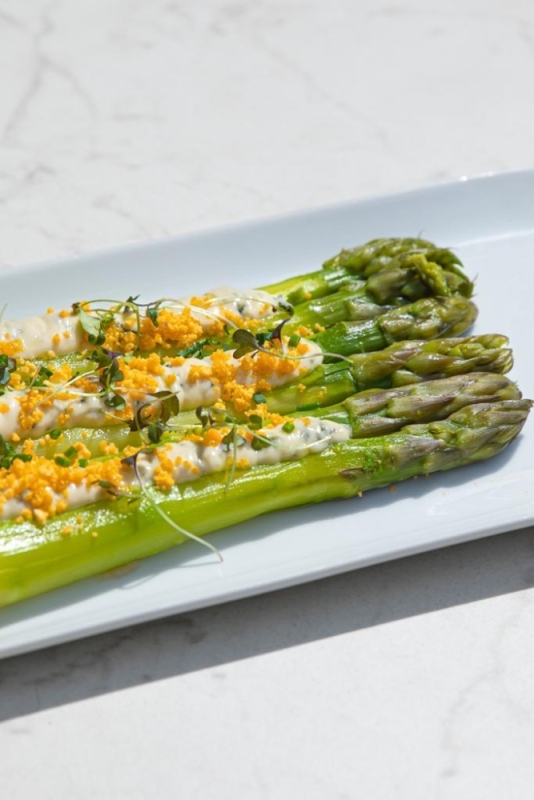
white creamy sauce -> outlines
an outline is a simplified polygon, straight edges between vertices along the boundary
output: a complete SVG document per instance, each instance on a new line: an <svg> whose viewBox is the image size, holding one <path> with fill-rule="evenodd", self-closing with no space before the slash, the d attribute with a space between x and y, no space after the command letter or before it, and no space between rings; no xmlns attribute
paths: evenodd
<svg viewBox="0 0 534 800"><path fill-rule="evenodd" d="M262 290L246 290L241 292L225 285L211 290L206 294L214 296L208 308L209 313L224 316L224 311L230 311L243 319L262 319L272 314L277 306L279 299ZM202 313L194 309L194 316ZM190 299L184 299L184 303L188 303Z"/></svg>
<svg viewBox="0 0 534 800"><path fill-rule="evenodd" d="M20 339L24 348L18 355L24 358L35 358L51 351L56 355L65 355L76 351L83 347L83 334L77 315L63 317L56 313L49 313L21 320L8 320L0 324L0 341ZM174 304L164 306L179 314L188 306L192 316L200 323L204 330L208 329L216 319L224 319L224 311L229 311L243 319L262 319L272 314L278 302L276 298L268 293L258 290L246 290L242 292L228 287L221 287L208 293L213 296L213 302L206 310L190 305L191 297L180 299ZM117 320L131 319L133 314L117 314ZM127 330L136 331L135 326ZM53 341L59 335L59 341Z"/></svg>
<svg viewBox="0 0 534 800"><path fill-rule="evenodd" d="M302 457L311 453L317 453L337 443L348 440L351 436L351 426L311 417L305 423L301 418L294 421L295 429L290 433L284 432L281 425L259 431L259 435L270 440L272 444L260 450L254 450L251 443L245 442L236 448L236 459L246 459L250 467L275 464ZM226 467L228 456L233 454L233 449L221 446L209 447L187 441L171 445L165 455L173 461L177 459L188 462L192 466L195 477L222 471ZM138 470L142 480L150 483L158 463L157 456L142 455L138 460ZM175 484L192 480L192 468L179 463L174 467L173 477Z"/></svg>
<svg viewBox="0 0 534 800"><path fill-rule="evenodd" d="M69 399L51 398L52 402L41 407L44 417L29 430L22 430L19 420L20 401L24 396L24 392L16 390L6 392L1 399L2 403L8 407L7 411L0 413L0 434L7 440L14 434L37 439L55 428L98 427L122 423L115 415L113 409L107 406L103 397L77 395L74 388L54 384L53 390L59 393L69 391ZM214 404L220 397L220 387L208 379L202 379L192 382L188 378L193 367L212 365L211 358L202 359L190 358L182 365L165 367L162 376L150 376L151 380L156 379L158 384L156 391L166 391L176 395L183 411ZM320 366L323 359L322 351L314 342L306 342L308 351L304 359L294 361L294 369L287 375L271 374L268 378L270 384L275 387L288 383ZM239 361L234 361L237 367L236 382L241 385L249 385L254 382L254 376L246 372ZM116 391L135 407L141 403L150 401L150 393L142 400L134 400L129 391L116 386ZM175 382L169 385L165 379L175 375ZM65 414L68 410L68 416L65 420ZM227 354L232 357L232 350ZM43 391L43 399L47 395Z"/></svg>
<svg viewBox="0 0 534 800"><path fill-rule="evenodd" d="M260 450L254 450L251 443L247 442L238 447L236 453L237 460L246 459L250 467L275 464L288 461L314 453L319 453L336 444L351 439L351 426L311 417L305 422L300 419L294 420L295 428L291 433L285 433L280 425L270 429L266 428L256 433L271 440L272 444ZM192 481L204 475L223 471L233 453L233 449L222 445L210 447L188 441L183 441L171 445L164 450L165 457L170 458L174 465L172 476L175 484ZM65 495L55 495L54 500L66 500L69 510L106 498L107 492L100 487L70 484ZM141 454L137 460L137 469L143 485L149 485L160 462L157 452L152 454ZM0 519L9 519L17 516L27 507L23 497L9 499L3 506ZM127 468L124 474L124 488L139 486L133 469Z"/></svg>
<svg viewBox="0 0 534 800"><path fill-rule="evenodd" d="M74 316L61 317L55 313L18 320L8 320L0 324L0 341L19 339L23 346L23 351L17 354L24 358L35 358L52 350L57 356L74 352L82 347L82 330L78 323L78 318ZM60 336L60 341L54 344L53 340L56 335ZM66 338L63 334L69 334Z"/></svg>

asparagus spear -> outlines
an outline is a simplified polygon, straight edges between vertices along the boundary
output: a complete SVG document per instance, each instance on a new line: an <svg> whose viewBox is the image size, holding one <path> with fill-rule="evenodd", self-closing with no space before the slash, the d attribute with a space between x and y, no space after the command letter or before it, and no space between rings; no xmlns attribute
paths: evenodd
<svg viewBox="0 0 534 800"><path fill-rule="evenodd" d="M297 383L277 388L265 395L268 411L286 415L302 412L310 412L317 408L333 406L349 397L372 387L376 389L405 386L432 379L434 383L441 378L466 375L482 371L490 373L501 374L510 370L512 365L512 351L502 346L509 341L501 335L487 335L429 341L400 342L381 351L349 357L352 365L345 362L323 365ZM104 428L86 429L76 428L64 430L60 449L65 450L82 440L93 456L99 455L101 442L113 443L121 452L126 446L141 446L143 441L140 432L131 430L125 425L116 425ZM196 423L196 416L190 412L184 412L176 419L178 430L184 430ZM53 441L37 447L36 452L40 455L52 456L58 450Z"/></svg>
<svg viewBox="0 0 534 800"><path fill-rule="evenodd" d="M443 266L427 259L424 253L414 252L406 252L396 256L385 266L373 273L363 282L356 281L347 283L339 290L324 297L312 299L301 303L294 309L294 313L287 325L287 330L293 331L304 325L313 328L315 324L327 327L344 320L363 320L373 318L381 313L381 306L386 304L399 305L430 296L447 296L458 295L471 297L473 285L456 266L453 270L449 264ZM287 317L287 313L280 312L266 319L266 324L271 325Z"/></svg>
<svg viewBox="0 0 534 800"><path fill-rule="evenodd" d="M459 338L449 338L426 341L408 341L395 343L381 351L352 355L347 362L324 364L296 383L274 389L265 395L269 411L286 414L298 409L306 410L319 406L328 406L341 401L352 394L370 388L386 388L407 385L430 379L436 379L480 371L504 374L511 369L513 362L512 351L504 345L509 344L506 337L496 334Z"/></svg>
<svg viewBox="0 0 534 800"><path fill-rule="evenodd" d="M380 269L392 259L400 253L412 250L418 250L430 256L434 261L442 265L463 266L461 261L451 250L444 248L437 248L434 243L419 239L390 239L386 238L372 240L365 244L354 248L342 249L340 253L324 262L323 269L330 269L342 266L349 269L354 273L359 272L363 267L369 275Z"/></svg>
<svg viewBox="0 0 534 800"><path fill-rule="evenodd" d="M228 488L224 475L207 476L193 483L175 487L168 493L152 491L137 503L129 503L124 498L113 503L103 502L62 514L40 529L29 523L5 523L0 526L0 605L6 605L153 554L183 542L185 537L164 525L156 508L196 535L202 535L271 511L342 497L349 498L368 490L413 477L478 462L496 455L519 434L531 407L529 400L505 400L492 403L475 404L462 409L444 421L406 426L399 432L367 439L354 439L296 461L254 468L239 474ZM74 532L66 538L63 533L68 523Z"/></svg>
<svg viewBox="0 0 534 800"><path fill-rule="evenodd" d="M304 326L314 330L331 326L342 321L358 322L371 320L391 309L387 307L388 303L394 306L402 305L424 297L449 297L454 295L471 296L473 285L455 265L447 262L443 266L436 262L429 261L423 252L400 252L380 269L375 270L365 281L354 281L325 298L301 303L285 326L285 332L290 333L298 330ZM219 346L228 344L226 333L222 339L210 338L199 341L185 351L172 346L168 349L155 348L161 354L190 356L203 354ZM78 371L86 371L94 367L91 361L75 353L54 357L52 360L40 358L33 359L38 366L57 368L66 363ZM260 322L260 330L269 330L288 317L288 310L272 314Z"/></svg>
<svg viewBox="0 0 534 800"><path fill-rule="evenodd" d="M358 277L367 279L368 284L360 297L345 298L344 309L349 299L349 318L362 319L362 314L372 315L374 302L383 304L391 299L404 302L429 295L460 294L467 297L471 296L473 285L463 273L459 259L451 252L419 239L386 239L374 241L351 251L344 251L325 265L320 272L295 277L284 282L266 287L275 293L281 290L273 305L282 308L284 294L297 304L333 292ZM44 333L41 352L34 342L22 352L31 359L37 357L40 361L59 357L60 362L81 347L80 333L84 330L89 342L96 343L105 341L107 327L127 312L131 322L136 316L138 326L147 319L157 327L159 313L164 311L166 300L162 299L139 306L131 296L127 301L100 300L94 302L107 304L104 308L94 309L89 315L79 303L73 304L80 319L73 322L65 312L34 318L33 323ZM18 338L20 332L25 326L13 321L3 324L0 338ZM172 345L174 354L186 345L176 345L175 330L164 346ZM218 318L201 304L197 308L196 299L192 310L203 308L204 315L216 322ZM402 274L400 282L397 273L405 271L410 266L414 278L408 281ZM385 268L388 274L376 280L368 280ZM234 302L250 299L245 291L243 299L231 294ZM109 349L122 349L114 339L114 345L108 344ZM128 326L124 333L134 336L132 327ZM321 324L319 307L314 320ZM220 340L222 333L216 330L214 337ZM341 318L338 311L332 322ZM270 316L271 321L275 321L277 316ZM327 316L327 306L322 315ZM173 301L180 307L180 301ZM315 312L310 307L308 313Z"/></svg>
<svg viewBox="0 0 534 800"><path fill-rule="evenodd" d="M437 264L448 267L452 271L462 266L461 261L449 250L436 248L433 243L421 239L407 238L385 238L373 240L363 245L350 250L343 250L336 256L325 262L322 270L291 278L262 287L272 294L285 298L287 302L297 305L307 300L323 297L338 290L347 283L357 278L366 279L389 264L402 253L419 252ZM459 269L458 274L464 277Z"/></svg>
<svg viewBox="0 0 534 800"><path fill-rule="evenodd" d="M428 340L448 336L456 336L466 331L475 321L477 314L477 308L472 302L462 297L437 297L422 299L408 305L391 310L373 320L364 323L347 321L337 323L315 337L315 341L325 352L346 356L358 353L381 350L395 342L414 339Z"/></svg>
<svg viewBox="0 0 534 800"><path fill-rule="evenodd" d="M306 416L315 416L351 426L353 438L363 438L387 434L414 423L428 423L446 418L462 408L472 404L496 402L502 400L518 400L522 396L516 385L503 376L489 373L472 373L415 384L411 386L386 390L382 389L371 389L355 394L338 404L307 412Z"/></svg>
<svg viewBox="0 0 534 800"><path fill-rule="evenodd" d="M463 332L472 322L476 315L476 308L472 302L460 297L449 297L445 298L428 298L398 309L391 310L380 317L367 323L341 323L317 336L316 341L325 351L327 347L326 359L335 360L338 353L344 356L360 352L377 350L398 339L422 339L433 338L448 333L455 334ZM343 397L350 393L350 377L346 375ZM62 425L66 428L71 427L68 417ZM170 397L173 393L172 385L167 392ZM50 428L55 428L58 424L53 420ZM252 334L248 334L253 344L255 340ZM120 425L120 419L113 419L114 423ZM19 435L28 435L24 430ZM339 395L334 399L343 399ZM332 397L329 402L335 402Z"/></svg>

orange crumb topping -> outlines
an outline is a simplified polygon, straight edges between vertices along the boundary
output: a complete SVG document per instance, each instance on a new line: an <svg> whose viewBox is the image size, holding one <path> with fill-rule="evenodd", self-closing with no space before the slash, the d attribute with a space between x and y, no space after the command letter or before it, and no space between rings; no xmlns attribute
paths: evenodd
<svg viewBox="0 0 534 800"><path fill-rule="evenodd" d="M19 339L7 340L8 338L6 334L6 341L0 341L0 355L6 355L9 357L15 357L19 353L23 351L24 347L22 341Z"/></svg>

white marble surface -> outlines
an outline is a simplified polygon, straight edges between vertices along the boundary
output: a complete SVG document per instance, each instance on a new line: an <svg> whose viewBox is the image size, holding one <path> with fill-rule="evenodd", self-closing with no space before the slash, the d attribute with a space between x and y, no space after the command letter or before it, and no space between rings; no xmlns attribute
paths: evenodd
<svg viewBox="0 0 534 800"><path fill-rule="evenodd" d="M0 262L6 270L23 263L376 192L385 192L466 174L533 165L534 7L530 0L347 0L271 1L113 0L0 0ZM530 744L534 730L534 688L531 677L534 654L534 543L529 530L384 565L313 584L0 662L0 761L3 798L43 798L317 798L514 800L531 796L534 770Z"/></svg>

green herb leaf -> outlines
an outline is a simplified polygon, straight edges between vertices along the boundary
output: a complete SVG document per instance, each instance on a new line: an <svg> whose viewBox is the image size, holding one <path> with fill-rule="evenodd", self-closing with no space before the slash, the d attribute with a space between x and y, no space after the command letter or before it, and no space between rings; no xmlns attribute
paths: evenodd
<svg viewBox="0 0 534 800"><path fill-rule="evenodd" d="M213 424L213 421L209 407L203 407L201 406L196 408L195 413L201 424L203 429L208 427Z"/></svg>
<svg viewBox="0 0 534 800"><path fill-rule="evenodd" d="M161 440L163 434L165 430L165 426L159 422L153 423L148 424L147 434L149 441L153 444L158 444Z"/></svg>
<svg viewBox="0 0 534 800"><path fill-rule="evenodd" d="M73 309L79 318L81 327L87 335L90 343L97 345L103 344L105 340L104 323L104 319L98 316L93 316L87 313L79 303L73 304Z"/></svg>
<svg viewBox="0 0 534 800"><path fill-rule="evenodd" d="M119 411L124 410L126 404L125 399L121 396L117 394L113 394L107 397L106 397L104 401L106 405L115 409Z"/></svg>
<svg viewBox="0 0 534 800"><path fill-rule="evenodd" d="M32 380L31 383L32 386L40 387L44 385L46 381L50 379L54 372L42 364L38 371Z"/></svg>
<svg viewBox="0 0 534 800"><path fill-rule="evenodd" d="M4 354L0 355L0 386L4 386L8 384L13 371L16 370L17 364L16 360Z"/></svg>
<svg viewBox="0 0 534 800"><path fill-rule="evenodd" d="M231 444L232 446L234 439L235 429L231 429L223 438L222 437L221 444L226 446L228 450Z"/></svg>
<svg viewBox="0 0 534 800"><path fill-rule="evenodd" d="M132 432L137 432L147 427L152 419L152 415L151 411L152 407L152 403L144 403L135 410L135 411L133 420L125 421Z"/></svg>
<svg viewBox="0 0 534 800"><path fill-rule="evenodd" d="M288 321L289 323L289 319L285 319L279 323L270 333L269 339L272 341L278 341L280 344L282 340L282 332L283 328Z"/></svg>
<svg viewBox="0 0 534 800"><path fill-rule="evenodd" d="M237 429L234 426L223 438L221 442L222 446L223 444L228 452L231 449L243 446L246 442L246 439L238 433Z"/></svg>
<svg viewBox="0 0 534 800"><path fill-rule="evenodd" d="M149 305L146 309L146 315L151 321L155 327L158 327L158 317L159 311L157 305Z"/></svg>
<svg viewBox="0 0 534 800"><path fill-rule="evenodd" d="M180 404L179 399L176 395L164 390L155 393L153 397L161 401L161 405L160 412L158 416L158 421L165 423L172 417L176 416L180 411Z"/></svg>
<svg viewBox="0 0 534 800"><path fill-rule="evenodd" d="M244 329L239 329L233 332L232 341L238 346L234 353L234 358L238 359L247 354L248 353L256 351L261 346L258 340L251 332Z"/></svg>
<svg viewBox="0 0 534 800"><path fill-rule="evenodd" d="M6 441L3 436L0 435L0 467L7 469L11 466L14 460L18 459L25 462L32 460L32 455L27 453L17 453L14 445Z"/></svg>
<svg viewBox="0 0 534 800"><path fill-rule="evenodd" d="M251 446L253 450L258 451L266 448L271 446L271 442L268 440L262 437L255 436L251 442Z"/></svg>

